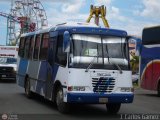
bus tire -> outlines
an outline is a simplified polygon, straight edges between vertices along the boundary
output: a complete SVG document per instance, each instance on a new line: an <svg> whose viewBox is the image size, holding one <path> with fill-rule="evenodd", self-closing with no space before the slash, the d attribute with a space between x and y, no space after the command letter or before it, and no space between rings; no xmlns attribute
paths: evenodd
<svg viewBox="0 0 160 120"><path fill-rule="evenodd" d="M160 98L160 81L157 88L157 94Z"/></svg>
<svg viewBox="0 0 160 120"><path fill-rule="evenodd" d="M56 91L56 103L58 110L62 113L68 113L69 111L69 104L64 102L63 99L63 91L62 87L58 87L58 89Z"/></svg>
<svg viewBox="0 0 160 120"><path fill-rule="evenodd" d="M30 89L30 81L29 77L27 77L25 83L25 94L28 98L32 98L32 93Z"/></svg>
<svg viewBox="0 0 160 120"><path fill-rule="evenodd" d="M112 114L117 114L120 109L121 105L121 103L108 103L107 105L106 103L107 113Z"/></svg>

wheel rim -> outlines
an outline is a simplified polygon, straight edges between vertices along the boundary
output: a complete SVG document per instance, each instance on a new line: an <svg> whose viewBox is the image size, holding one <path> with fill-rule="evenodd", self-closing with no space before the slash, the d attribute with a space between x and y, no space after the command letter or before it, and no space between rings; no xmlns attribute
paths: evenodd
<svg viewBox="0 0 160 120"><path fill-rule="evenodd" d="M62 102L63 100L63 94L62 90L59 90L57 93L56 102L58 107Z"/></svg>

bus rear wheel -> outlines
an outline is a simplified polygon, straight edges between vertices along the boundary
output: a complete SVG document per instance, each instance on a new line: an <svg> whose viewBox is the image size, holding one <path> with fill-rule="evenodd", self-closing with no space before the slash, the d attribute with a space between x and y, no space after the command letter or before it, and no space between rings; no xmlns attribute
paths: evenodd
<svg viewBox="0 0 160 120"><path fill-rule="evenodd" d="M121 105L121 103L108 103L107 105L106 103L107 113L112 114L117 114L120 109Z"/></svg>
<svg viewBox="0 0 160 120"><path fill-rule="evenodd" d="M27 78L25 84L25 95L29 98L31 98L32 97L32 93L30 89L30 80L31 79Z"/></svg>
<svg viewBox="0 0 160 120"><path fill-rule="evenodd" d="M69 104L64 102L63 99L63 91L61 87L59 87L56 92L56 103L58 110L62 113L68 113L69 111Z"/></svg>

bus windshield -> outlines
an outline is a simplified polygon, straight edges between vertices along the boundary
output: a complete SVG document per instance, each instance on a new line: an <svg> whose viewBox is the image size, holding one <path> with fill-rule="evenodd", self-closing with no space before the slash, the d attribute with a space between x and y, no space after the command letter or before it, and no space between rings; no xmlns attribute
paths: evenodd
<svg viewBox="0 0 160 120"><path fill-rule="evenodd" d="M2 58L1 56L0 60L0 64L16 64L17 60L16 58L8 58L4 57Z"/></svg>
<svg viewBox="0 0 160 120"><path fill-rule="evenodd" d="M128 60L128 50L127 43L125 38L109 36L90 35L77 34L73 34L72 37L71 48L69 60L69 65L70 67L81 68L87 68L90 63L94 63L93 64L91 69L117 69L115 70L119 69L115 66L115 64L120 66L121 68L121 69L125 70L129 68L128 65L129 65Z"/></svg>

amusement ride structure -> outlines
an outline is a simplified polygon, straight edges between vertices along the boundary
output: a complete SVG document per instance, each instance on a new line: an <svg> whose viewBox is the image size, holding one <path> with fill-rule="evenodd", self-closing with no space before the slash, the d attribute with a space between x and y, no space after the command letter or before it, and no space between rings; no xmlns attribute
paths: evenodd
<svg viewBox="0 0 160 120"><path fill-rule="evenodd" d="M0 16L6 17L7 19L7 30L6 45L16 45L21 34L24 33L31 32L40 29L42 29L48 25L46 13L42 4L39 0L12 0L11 5L10 13L8 13L0 12Z"/></svg>
<svg viewBox="0 0 160 120"><path fill-rule="evenodd" d="M95 18L94 23L95 21L95 24L99 26L99 19L101 18L105 27L109 28L109 26L108 22L106 18L106 7L104 5L100 6L95 6L91 5L90 8L90 14L86 22L89 23L92 18Z"/></svg>

